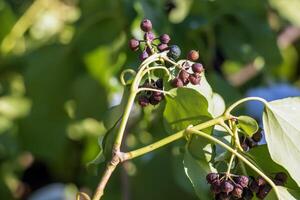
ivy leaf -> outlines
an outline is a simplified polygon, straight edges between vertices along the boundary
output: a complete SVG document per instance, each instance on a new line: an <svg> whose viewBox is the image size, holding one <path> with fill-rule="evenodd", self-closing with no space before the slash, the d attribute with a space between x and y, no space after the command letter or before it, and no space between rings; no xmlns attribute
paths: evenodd
<svg viewBox="0 0 300 200"><path fill-rule="evenodd" d="M300 161L300 125L299 121L300 117L300 97L295 97L293 98L288 98L280 100L273 101L267 104L263 116L263 120L265 135L269 151L272 158L275 162L285 167L289 173L297 183L300 187L300 174L298 168Z"/></svg>
<svg viewBox="0 0 300 200"><path fill-rule="evenodd" d="M240 128L250 137L252 137L254 133L256 133L257 132L259 128L257 123L256 120L248 116L239 116L238 119L238 124L239 128Z"/></svg>
<svg viewBox="0 0 300 200"><path fill-rule="evenodd" d="M203 159L199 160L200 159L196 159L189 153L188 149L184 155L184 162L183 160L184 167L186 174L190 180L199 199L204 200L210 200L213 198L212 197L209 184L207 184L206 179L206 175L211 172L216 170L212 167L212 165L207 160Z"/></svg>
<svg viewBox="0 0 300 200"><path fill-rule="evenodd" d="M284 187L280 186L276 186L276 188L279 194L279 200L296 200L300 199L300 193L298 189L298 191L294 190ZM271 200L278 199L278 197L276 197L276 195L274 191L275 190L271 190L270 195L269 193L265 199L267 200Z"/></svg>
<svg viewBox="0 0 300 200"><path fill-rule="evenodd" d="M166 104L165 109L163 114L164 118L164 123L167 133L174 133L175 131L179 131L186 128L190 125L195 125L208 120L212 118L208 110L208 103L205 97L198 92L192 89L188 88L175 88L170 91L176 96L174 97L166 96Z"/></svg>

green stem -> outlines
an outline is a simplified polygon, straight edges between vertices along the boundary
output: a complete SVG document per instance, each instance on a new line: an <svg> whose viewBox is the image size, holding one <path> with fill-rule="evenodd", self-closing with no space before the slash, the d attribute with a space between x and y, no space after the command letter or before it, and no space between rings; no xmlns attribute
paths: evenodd
<svg viewBox="0 0 300 200"><path fill-rule="evenodd" d="M225 116L229 116L233 109L234 109L241 104L248 101L259 101L265 104L266 106L268 103L265 99L258 97L248 97L243 99L242 99L238 101L233 104L228 108L227 109L225 112Z"/></svg>
<svg viewBox="0 0 300 200"><path fill-rule="evenodd" d="M128 152L124 154L124 160L128 160L143 155L161 147L162 147L174 141L184 137L185 135L185 130L182 130L172 135L158 141L154 143L136 150ZM193 127L198 130L202 130L215 125L219 124L224 121L225 118L222 116L205 122L195 126Z"/></svg>
<svg viewBox="0 0 300 200"><path fill-rule="evenodd" d="M226 174L227 177L228 175L229 177L230 173L232 166L234 158L235 158L235 154L232 154L229 162L228 167Z"/></svg>
<svg viewBox="0 0 300 200"><path fill-rule="evenodd" d="M209 140L221 146L232 153L247 165L251 168L262 177L271 185L274 190L276 195L278 198L279 200L279 193L273 181L261 171L249 161L242 155L232 148L226 144L210 135L207 134L203 132L194 129L194 128L191 128L187 129L187 132L192 134L196 134Z"/></svg>
<svg viewBox="0 0 300 200"><path fill-rule="evenodd" d="M150 88L139 88L137 91L137 93L144 91L147 91L160 92L164 94L170 95L171 97L171 93L168 91L156 89Z"/></svg>
<svg viewBox="0 0 300 200"><path fill-rule="evenodd" d="M221 122L221 126L226 129L227 132L232 136L233 136L235 145L239 150L243 152L243 148L241 147L238 135L238 133L235 129L234 132L228 127L228 125L223 122L222 124Z"/></svg>

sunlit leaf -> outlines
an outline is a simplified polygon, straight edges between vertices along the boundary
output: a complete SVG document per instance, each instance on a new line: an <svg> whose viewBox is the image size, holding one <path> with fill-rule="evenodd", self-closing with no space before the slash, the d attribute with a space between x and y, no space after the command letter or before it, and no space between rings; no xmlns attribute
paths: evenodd
<svg viewBox="0 0 300 200"><path fill-rule="evenodd" d="M253 134L257 132L259 128L257 123L256 120L248 116L239 116L238 119L238 124L239 128L241 128L244 132L245 134L246 132L247 136L252 137Z"/></svg>

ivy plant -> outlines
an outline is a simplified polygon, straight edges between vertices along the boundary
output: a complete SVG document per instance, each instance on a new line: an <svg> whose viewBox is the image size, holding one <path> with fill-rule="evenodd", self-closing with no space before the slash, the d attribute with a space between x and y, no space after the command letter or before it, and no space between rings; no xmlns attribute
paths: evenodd
<svg viewBox="0 0 300 200"><path fill-rule="evenodd" d="M107 165L92 200L98 200L102 198L106 185L117 166L121 163L146 154L178 140L185 140L183 165L186 173L199 199L206 200L215 199L219 200L242 199L264 199L295 200L300 199L300 176L298 170L300 162L300 115L300 97L295 97L270 102L258 97L247 97L236 102L227 108L221 96L213 91L205 77L205 70L201 63L197 62L200 53L192 49L188 54L186 59L178 60L181 54L180 48L176 45L170 45L171 38L166 33L157 38L152 31L152 22L145 18L140 25L145 37L141 40L133 39L129 41L129 48L134 51L142 50L140 57L141 63L137 71L130 69L123 71L120 78L121 82L124 86L124 93L120 105L114 107L109 111L105 124L107 131L106 136L100 139L102 150L93 162L97 163L105 161ZM136 101L143 108L147 106L155 106L160 103L164 104L163 114L165 127L168 136L154 143L132 151L126 152L122 151L121 146L124 136L124 132L134 105ZM261 129L255 119L244 115L238 116L234 115L234 110L239 106L248 101L260 101L265 107L263 115L263 128ZM91 200L87 194L81 192L77 194L77 199ZM267 145L258 145L263 135L263 130Z"/></svg>

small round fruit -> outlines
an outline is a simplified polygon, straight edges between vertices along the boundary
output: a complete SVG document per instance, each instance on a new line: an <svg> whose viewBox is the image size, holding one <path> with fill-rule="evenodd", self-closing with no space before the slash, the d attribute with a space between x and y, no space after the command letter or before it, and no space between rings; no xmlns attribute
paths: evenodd
<svg viewBox="0 0 300 200"><path fill-rule="evenodd" d="M146 32L144 35L144 40L146 40L150 42L152 42L155 38L155 36L153 32Z"/></svg>
<svg viewBox="0 0 300 200"><path fill-rule="evenodd" d="M249 189L245 188L243 191L243 195L242 199L245 200L251 200L252 199L254 195L253 194Z"/></svg>
<svg viewBox="0 0 300 200"><path fill-rule="evenodd" d="M160 99L155 98L159 96L156 96L152 95L151 97L150 95L149 101L151 105L156 105L161 101L161 97Z"/></svg>
<svg viewBox="0 0 300 200"><path fill-rule="evenodd" d="M161 43L161 45L160 43L157 47L160 52L162 52L168 49L168 45L166 44Z"/></svg>
<svg viewBox="0 0 300 200"><path fill-rule="evenodd" d="M268 184L264 185L263 187L261 187L259 191L256 195L259 199L264 199L268 194L271 190L273 188L269 185Z"/></svg>
<svg viewBox="0 0 300 200"><path fill-rule="evenodd" d="M254 180L253 179L249 186L249 188L252 192L257 193L258 193L259 189L259 187L258 183Z"/></svg>
<svg viewBox="0 0 300 200"><path fill-rule="evenodd" d="M149 57L149 53L148 55L147 51L143 51L140 55L139 57L141 61L143 61Z"/></svg>
<svg viewBox="0 0 300 200"><path fill-rule="evenodd" d="M282 172L280 172L276 174L274 179L283 183L286 183L288 177L286 173Z"/></svg>
<svg viewBox="0 0 300 200"><path fill-rule="evenodd" d="M230 195L226 193L223 193L223 192L219 194L219 199L222 200L230 200L231 199L231 195Z"/></svg>
<svg viewBox="0 0 300 200"><path fill-rule="evenodd" d="M219 194L221 191L221 187L220 186L221 184L219 179L218 178L214 180L213 181L210 188L213 193L215 194Z"/></svg>
<svg viewBox="0 0 300 200"><path fill-rule="evenodd" d="M166 44L168 44L170 41L171 40L169 35L168 34L164 34L159 37L161 43Z"/></svg>
<svg viewBox="0 0 300 200"><path fill-rule="evenodd" d="M175 60L178 59L181 53L181 52L180 48L176 45L172 45L169 47L169 51L167 55L171 58Z"/></svg>
<svg viewBox="0 0 300 200"><path fill-rule="evenodd" d="M129 40L128 44L129 48L133 51L137 51L139 47L140 44L138 40L134 38L130 40Z"/></svg>
<svg viewBox="0 0 300 200"><path fill-rule="evenodd" d="M200 84L201 78L199 75L195 74L191 74L189 77L189 81L194 85L196 85Z"/></svg>
<svg viewBox="0 0 300 200"><path fill-rule="evenodd" d="M149 101L147 97L143 96L140 96L138 100L139 105L142 107L147 107L145 106L149 105Z"/></svg>
<svg viewBox="0 0 300 200"><path fill-rule="evenodd" d="M202 73L204 70L204 68L202 64L200 63L195 63L192 65L192 69L194 73Z"/></svg>
<svg viewBox="0 0 300 200"><path fill-rule="evenodd" d="M207 173L206 179L209 184L212 184L214 181L219 179L219 174L217 173L209 173L208 175Z"/></svg>
<svg viewBox="0 0 300 200"><path fill-rule="evenodd" d="M163 89L163 79L160 78L156 80L155 84L157 88L162 89Z"/></svg>
<svg viewBox="0 0 300 200"><path fill-rule="evenodd" d="M179 73L178 77L182 80L183 83L187 82L190 75L186 70L181 70Z"/></svg>
<svg viewBox="0 0 300 200"><path fill-rule="evenodd" d="M187 59L194 62L198 60L199 58L199 52L195 50L190 50L192 51L189 51L187 55Z"/></svg>
<svg viewBox="0 0 300 200"><path fill-rule="evenodd" d="M256 181L259 186L262 186L267 184L266 180L260 176L258 176L257 179L257 181Z"/></svg>
<svg viewBox="0 0 300 200"><path fill-rule="evenodd" d="M238 198L242 198L243 193L243 189L242 186L238 185L236 185L233 190L231 194L232 194L233 197Z"/></svg>
<svg viewBox="0 0 300 200"><path fill-rule="evenodd" d="M152 30L152 23L149 19L145 19L141 22L140 27L144 32L148 32Z"/></svg>
<svg viewBox="0 0 300 200"><path fill-rule="evenodd" d="M231 182L231 181L226 180L222 182L221 185L221 191L227 194L228 194L233 191L234 187L232 183Z"/></svg>
<svg viewBox="0 0 300 200"><path fill-rule="evenodd" d="M243 188L247 187L249 182L249 178L246 176L242 176L244 175L240 176L237 178L237 179L236 183L240 185L241 187L242 185L242 189Z"/></svg>
<svg viewBox="0 0 300 200"><path fill-rule="evenodd" d="M182 79L180 79L176 77L176 79L175 77L172 81L172 86L177 88L178 87L183 87L183 82L180 80Z"/></svg>
<svg viewBox="0 0 300 200"><path fill-rule="evenodd" d="M253 134L252 138L255 142L259 142L262 138L262 134L261 131L256 132L255 134Z"/></svg>

